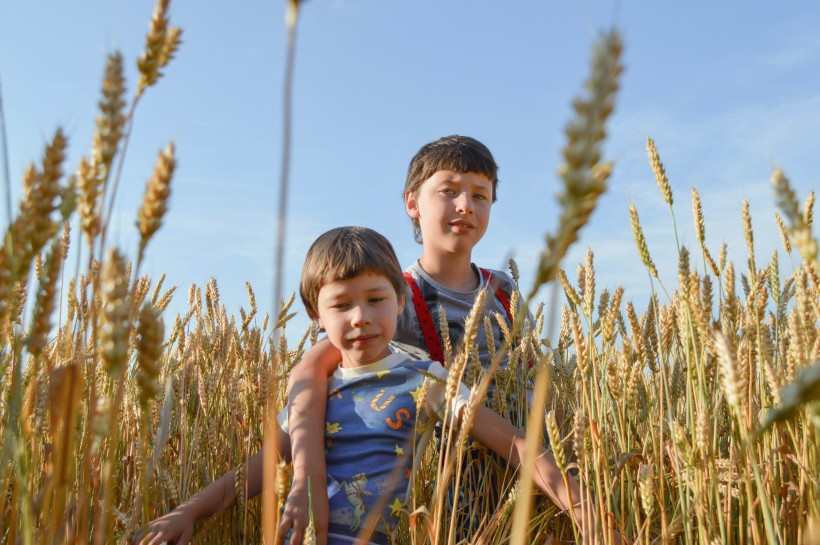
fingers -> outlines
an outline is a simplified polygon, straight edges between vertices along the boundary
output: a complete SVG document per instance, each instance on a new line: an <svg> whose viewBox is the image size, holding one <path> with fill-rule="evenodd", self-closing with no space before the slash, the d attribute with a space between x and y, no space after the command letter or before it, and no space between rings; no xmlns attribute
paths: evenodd
<svg viewBox="0 0 820 545"><path fill-rule="evenodd" d="M179 535L176 539L162 532L153 535L150 541L148 541L143 545L161 545L165 544L186 545L189 543L192 536L192 532L186 531Z"/></svg>
<svg viewBox="0 0 820 545"><path fill-rule="evenodd" d="M278 545L284 544L291 527L289 520L283 517L280 523L277 534L276 543Z"/></svg>
<svg viewBox="0 0 820 545"><path fill-rule="evenodd" d="M302 543L304 533L303 530L294 527L291 533L289 545L301 545Z"/></svg>
<svg viewBox="0 0 820 545"><path fill-rule="evenodd" d="M155 530L151 528L151 524L147 526L143 526L136 531L132 539L132 545L147 545L155 543L159 535Z"/></svg>
<svg viewBox="0 0 820 545"><path fill-rule="evenodd" d="M177 530L170 528L161 521L154 521L147 526L138 529L135 533L131 541L132 545L160 545L164 544L185 545L189 543L193 534L193 528L187 529Z"/></svg>
<svg viewBox="0 0 820 545"><path fill-rule="evenodd" d="M159 545L162 543L169 543L169 542L165 535L161 532L154 533L149 531L149 532L140 544L141 545Z"/></svg>
<svg viewBox="0 0 820 545"><path fill-rule="evenodd" d="M152 540L146 545L160 545L164 543L168 543L168 541L164 539L161 535L157 535L152 538Z"/></svg>
<svg viewBox="0 0 820 545"><path fill-rule="evenodd" d="M304 534L304 529L300 521L286 515L283 516L278 530L277 539L277 544L283 544L288 537L289 532L290 534L290 538L289 545L301 545Z"/></svg>
<svg viewBox="0 0 820 545"><path fill-rule="evenodd" d="M193 536L193 529L187 530L182 533L174 543L176 545L188 545L188 544Z"/></svg>
<svg viewBox="0 0 820 545"><path fill-rule="evenodd" d="M295 489L292 488L284 506L277 537L277 543L284 543L289 536L289 545L301 545L304 537L304 533L309 523L309 518L308 497L307 490L299 488Z"/></svg>

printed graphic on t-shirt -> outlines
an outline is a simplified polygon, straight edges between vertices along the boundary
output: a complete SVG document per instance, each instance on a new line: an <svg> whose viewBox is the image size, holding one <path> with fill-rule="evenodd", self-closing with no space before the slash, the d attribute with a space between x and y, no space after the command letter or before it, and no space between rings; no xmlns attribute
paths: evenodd
<svg viewBox="0 0 820 545"><path fill-rule="evenodd" d="M417 415L417 400L425 376L414 367L406 365L350 379L340 386L331 388L326 414L325 443L329 481L338 482L338 492L330 497L330 522L345 527L353 534L360 529L374 503L383 495L388 494L387 508L381 516L388 525L395 525L404 507L404 499L410 477L411 461L408 455L405 459L405 451L413 448L407 444L414 432ZM390 475L397 463L402 465L401 474L391 486ZM430 363L418 362L425 370Z"/></svg>

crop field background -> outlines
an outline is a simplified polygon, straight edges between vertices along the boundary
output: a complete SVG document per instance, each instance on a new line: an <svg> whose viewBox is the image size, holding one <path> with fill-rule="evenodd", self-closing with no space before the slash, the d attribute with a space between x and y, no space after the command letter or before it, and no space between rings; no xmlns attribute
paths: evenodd
<svg viewBox="0 0 820 545"><path fill-rule="evenodd" d="M16 129L4 94L3 152L8 219L0 253L0 487L0 537L4 543L126 543L135 530L252 456L269 437L265 418L284 404L287 374L318 337L292 299L293 275L314 229L304 218L334 208L320 187L308 184L305 171L288 172L310 139L300 134L298 101L317 97L318 90L298 87L300 32L318 2L287 2L286 24L274 25L284 63L259 69L283 74L277 101L237 88L237 101L259 98L260 113L281 136L268 142L243 141L241 122L221 137L239 172L250 172L241 153L269 156L265 177L277 192L286 187L295 198L290 221L272 204L265 228L233 215L204 217L183 207L192 231L177 230L172 246L151 254L174 216L176 184L196 185L185 177L185 126L172 140L145 142L142 125L165 125L174 134L174 117L158 115L153 105L189 45L185 25L163 0L128 27L151 20L138 45L101 53L105 69L94 77L96 111L90 119L70 118L74 109L67 102L65 127L49 130L39 156L21 168L6 156ZM535 313L535 329L516 323L504 334L510 367L492 377L511 402L493 408L527 427L534 442L542 429L563 472L574 475L591 498L602 544L611 541L603 526L612 526L637 543L820 543L820 275L811 170L789 171L791 154L816 146L816 139L771 160L754 179L767 179L765 192L750 182L750 197L767 200L767 218L758 216L751 198L711 205L705 195L724 195L676 181L662 145L644 135L636 149L610 151L606 139L617 130L625 62L630 30L613 30L589 31L580 65L560 78L567 89L554 143L556 172L557 205L544 189L540 213L512 210L492 218L499 231L482 250L493 267L513 249L517 259L509 264L523 291L512 302ZM527 462L518 476L488 462L478 475L461 465L465 450L482 450L460 437L446 448L428 447L395 544L574 542L577 537L570 520L526 486ZM261 501L246 499L242 470L237 475L238 505L199 525L195 543L269 543L288 484L288 466L278 463ZM244 300L225 297L222 283L199 269L186 279L180 261L203 248L229 262L233 251L279 257L254 263L273 272L244 285ZM416 149L403 150L389 175L368 163L369 155L388 153L390 135L374 131L370 149L346 150L351 163L317 166L312 175L364 177L401 180L403 166ZM583 230L591 218L616 211L623 219L621 232L600 251ZM646 174L618 206L605 199L619 179L618 167L635 159ZM455 347L446 355L453 374L474 385L485 381L467 347ZM502 191L533 202L533 187L516 185L502 160ZM736 231L712 228L705 210L730 209ZM457 506L448 505L447 490L452 480L475 493ZM209 77L220 78L231 63L229 55L213 58ZM314 101L317 118L345 107L326 99ZM77 124L92 127L88 145L69 138ZM217 144L191 153L199 165L220 150ZM536 383L532 412L527 412L522 383ZM220 165L199 192L202 199L218 182ZM461 75L456 70L432 79L453 86ZM379 85L377 74L362 74L356 86ZM378 198L350 189L344 199L374 201ZM333 139L317 133L315 147L333 147ZM442 134L413 133L417 146ZM466 518L475 522L467 537L456 530ZM464 55L463 48L441 46L442 55ZM231 243L217 233L223 226L237 238ZM501 147L507 157L532 150ZM641 219L644 208L651 210L652 230ZM388 213L366 217L376 228ZM240 185L236 190L252 201L254 191ZM200 226L204 240L186 242ZM196 101L196 88L187 88L185 100ZM166 280L164 264L174 269L174 281ZM399 195L399 181L383 194ZM404 222L395 208L388 222ZM413 247L398 251L409 262ZM494 82L490 65L483 81ZM438 119L429 130L443 131Z"/></svg>

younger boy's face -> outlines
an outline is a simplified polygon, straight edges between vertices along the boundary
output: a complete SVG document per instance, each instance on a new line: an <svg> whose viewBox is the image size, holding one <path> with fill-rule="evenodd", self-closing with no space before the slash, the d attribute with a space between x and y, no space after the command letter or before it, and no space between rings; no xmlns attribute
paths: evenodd
<svg viewBox="0 0 820 545"><path fill-rule="evenodd" d="M398 296L390 281L382 275L362 274L350 279L333 281L326 284L320 289L317 300L317 310L319 317L319 325L325 330L329 340L342 354L342 367L359 367L378 361L389 354L388 344L393 338L396 328L398 315L403 311L404 296Z"/></svg>
<svg viewBox="0 0 820 545"><path fill-rule="evenodd" d="M493 184L485 175L472 172L458 173L447 170L440 170L427 179L415 193L409 191L405 195L406 212L413 218L418 219L425 251L431 250L449 253L470 253L486 232L491 212Z"/></svg>

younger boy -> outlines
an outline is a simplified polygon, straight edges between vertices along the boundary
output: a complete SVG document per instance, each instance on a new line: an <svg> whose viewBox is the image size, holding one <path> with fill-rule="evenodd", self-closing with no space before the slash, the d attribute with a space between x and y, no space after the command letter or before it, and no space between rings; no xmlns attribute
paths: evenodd
<svg viewBox="0 0 820 545"><path fill-rule="evenodd" d="M405 300L405 282L392 247L384 237L365 227L342 227L323 234L311 245L303 269L299 291L308 314L326 332L328 341L340 352L340 362L331 379L325 419L325 436L327 479L338 492L331 495L327 545L352 544L382 495L388 500L370 544L385 545L404 505L410 472L390 475L402 451L429 416L442 416L446 390L442 382L430 382L425 373L447 380L447 372L438 361L416 361L390 347ZM164 517L149 524L145 538L138 534L134 541L187 543L192 534L194 522L224 507L225 500L219 500L223 477ZM518 468L525 449L525 436L505 419L482 405L477 408L469 434ZM583 536L594 525L584 521L579 485L568 475L569 492L551 455L543 451L535 458L534 483L564 511L571 509ZM462 383L450 409L459 422L469 399L469 391ZM248 497L261 491L261 467L248 465ZM417 398L426 389L422 413L418 413ZM292 545L301 543L301 535L291 535ZM287 444L286 430L279 430L285 449ZM285 410L278 420L287 428Z"/></svg>

